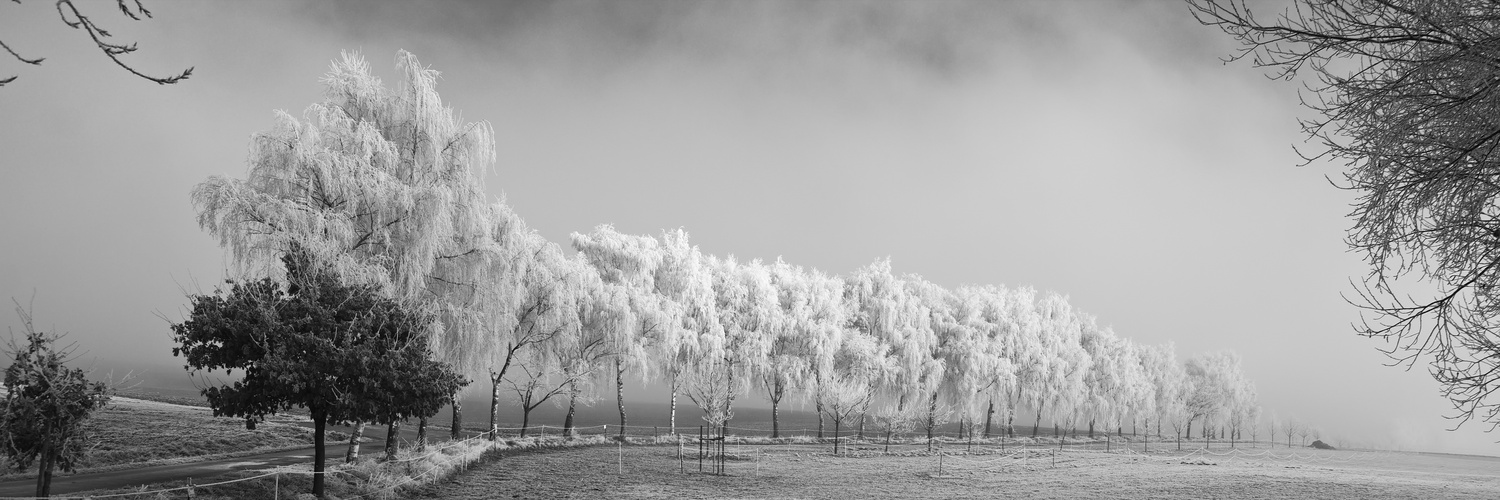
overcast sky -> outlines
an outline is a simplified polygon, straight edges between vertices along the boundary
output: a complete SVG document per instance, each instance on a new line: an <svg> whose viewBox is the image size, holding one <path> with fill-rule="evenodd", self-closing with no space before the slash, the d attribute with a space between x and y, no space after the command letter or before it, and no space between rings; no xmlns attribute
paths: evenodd
<svg viewBox="0 0 1500 500"><path fill-rule="evenodd" d="M608 3L147 2L157 19L135 23L118 15L113 2L80 2L99 24L142 49L126 60L145 72L162 76L195 65L190 81L162 87L124 73L96 50L83 33L63 26L50 2L0 5L0 39L25 56L48 58L39 68L0 58L0 76L19 75L0 95L0 296L33 302L42 326L68 332L88 361L102 367L149 367L153 377L179 377L164 316L181 319L186 291L210 290L224 275L224 252L195 223L188 190L212 174L243 177L249 136L271 126L273 109L299 113L322 96L318 80L342 50L361 51L389 81L398 48L444 73L438 91L465 119L493 123L500 152L488 187L554 242L606 222L633 234L683 227L706 252L787 261L841 274L888 255L898 272L918 273L944 286L980 284L1028 285L1071 295L1072 303L1139 343L1175 342L1180 356L1222 348L1239 352L1267 411L1312 421L1333 434L1432 450L1500 454L1477 424L1449 434L1448 407L1424 368L1386 368L1377 343L1352 334L1356 311L1339 297L1365 268L1342 244L1351 195L1327 184L1336 165L1297 166L1297 85L1267 79L1246 64L1220 64L1235 47L1224 34L1196 24L1182 2ZM2 321L18 331L15 314Z"/></svg>

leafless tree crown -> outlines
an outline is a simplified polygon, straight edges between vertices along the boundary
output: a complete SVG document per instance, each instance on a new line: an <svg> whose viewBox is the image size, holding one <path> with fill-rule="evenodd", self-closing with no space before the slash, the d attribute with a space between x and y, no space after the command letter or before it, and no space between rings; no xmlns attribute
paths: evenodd
<svg viewBox="0 0 1500 500"><path fill-rule="evenodd" d="M193 66L175 75L156 77L143 73L121 60L120 56L137 51L136 43L124 44L111 41L111 33L97 25L90 17L83 14L71 0L57 0L56 8L62 22L68 27L84 30L100 50L116 64L132 74L159 84L173 84L191 77ZM123 15L137 21L152 17L151 12L144 7L140 0L116 0L118 8ZM27 58L0 39L0 47L20 62L32 65L40 65L46 57ZM14 75L0 79L0 86L13 82L19 77ZM15 4L20 4L22 0L12 0Z"/></svg>
<svg viewBox="0 0 1500 500"><path fill-rule="evenodd" d="M1189 0L1191 10L1201 23L1220 28L1243 44L1226 62L1248 58L1272 78L1303 81L1302 102L1315 113L1301 125L1316 151L1298 151L1306 161L1329 159L1344 163L1343 179L1333 184L1358 194L1349 215L1354 222L1345 240L1371 267L1346 300L1364 311L1355 327L1359 334L1386 341L1382 349L1396 364L1412 368L1419 359L1431 359L1429 368L1457 413L1458 426L1476 417L1494 429L1500 422L1500 403L1489 397L1500 384L1500 346L1496 332L1500 317L1500 155L1500 3L1481 0L1300 0L1265 23L1243 0Z"/></svg>

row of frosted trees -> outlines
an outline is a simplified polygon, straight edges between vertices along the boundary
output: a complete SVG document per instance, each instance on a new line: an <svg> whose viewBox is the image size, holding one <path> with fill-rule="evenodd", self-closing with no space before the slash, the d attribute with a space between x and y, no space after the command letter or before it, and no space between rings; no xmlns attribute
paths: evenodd
<svg viewBox="0 0 1500 500"><path fill-rule="evenodd" d="M597 356L579 356L570 350L535 363L555 366L569 384L586 373L614 383L623 426L627 423L622 387L632 375L670 386L674 419L677 394L685 393L716 427L732 418L734 398L757 392L772 404L772 436L779 435L779 407L791 400L805 403L833 425L863 425L871 419L885 433L919 427L930 436L935 428L957 418L988 437L999 427L1012 436L1017 411L1030 410L1033 437L1047 420L1058 433L1062 428L1115 429L1170 425L1174 434L1190 433L1193 424L1235 433L1258 419L1255 390L1232 353L1212 353L1179 363L1171 345L1143 346L1119 336L1057 294L990 286L965 286L949 290L913 274L895 275L888 260L880 260L842 277L785 263L744 262L702 254L681 230L665 232L658 238L623 234L603 225L590 233L571 236L581 262L570 264L592 305L579 308L611 317L604 332L579 337L602 342ZM587 318L579 315L577 326L563 331L588 332ZM580 342L564 338L555 343L568 347Z"/></svg>
<svg viewBox="0 0 1500 500"><path fill-rule="evenodd" d="M490 201L482 177L493 170L496 143L488 123L464 123L435 93L437 74L403 51L396 58L399 82L387 88L357 54L337 59L324 79L327 100L310 106L300 118L278 111L274 127L252 137L246 179L211 177L192 192L200 225L220 240L240 276L279 276L279 257L295 246L346 281L375 285L391 297L440 318L429 339L441 360L489 386L492 429L503 394L514 393L525 416L546 400L566 401L570 428L574 407L613 383L622 426L627 423L623 386L631 380L658 381L670 387L674 426L679 395L692 401L715 427L731 420L736 398L763 393L775 410L792 401L808 403L835 427L872 420L887 431L919 427L930 431L953 417L979 423L987 436L997 424L1010 434L1018 411L1032 411L1033 436L1044 420L1058 427L1166 426L1187 434L1193 425L1235 432L1256 419L1256 396L1235 355L1217 352L1179 363L1171 345L1142 346L1120 337L1055 294L990 286L940 287L915 275L896 275L884 259L842 277L778 262L741 261L701 253L681 230L654 237L621 234L606 226L572 237L573 253L539 235L504 203ZM458 435L463 407L453 398L453 435Z"/></svg>

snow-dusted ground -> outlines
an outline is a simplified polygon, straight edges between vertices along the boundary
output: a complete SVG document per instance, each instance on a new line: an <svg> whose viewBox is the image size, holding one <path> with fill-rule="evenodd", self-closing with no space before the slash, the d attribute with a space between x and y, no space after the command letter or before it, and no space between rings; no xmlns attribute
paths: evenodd
<svg viewBox="0 0 1500 500"><path fill-rule="evenodd" d="M804 445L730 446L729 476L698 474L696 460L677 461L675 447L624 446L542 451L518 454L476 467L446 483L428 488L422 495L433 498L546 498L813 497L949 498L958 497L1085 498L1315 498L1334 499L1409 498L1500 499L1500 458L1380 452L1245 449L1186 452L1129 453L1069 449L1055 455L1055 448L964 453L954 446L940 458L937 454L880 455L867 450L865 456L830 456L826 446Z"/></svg>

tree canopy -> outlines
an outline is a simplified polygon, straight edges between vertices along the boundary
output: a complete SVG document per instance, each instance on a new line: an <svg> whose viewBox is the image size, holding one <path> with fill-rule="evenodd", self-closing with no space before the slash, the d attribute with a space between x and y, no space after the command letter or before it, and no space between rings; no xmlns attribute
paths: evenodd
<svg viewBox="0 0 1500 500"><path fill-rule="evenodd" d="M1500 372L1500 351L1494 333L1500 306L1500 120L1494 111L1500 103L1500 46L1493 42L1500 25L1500 4L1481 0L1296 0L1288 10L1268 18L1259 16L1242 0L1194 0L1189 3L1200 22L1220 28L1243 46L1227 60L1249 59L1272 77L1303 81L1309 91L1302 102L1314 115L1302 122L1302 130L1319 149L1303 153L1309 162L1323 158L1344 165L1341 187L1356 193L1347 244L1365 257L1369 269L1350 301L1365 311L1355 329L1362 335L1387 340L1383 349L1394 362L1411 368L1420 360L1430 360L1431 369L1462 423L1478 417L1493 429L1500 424L1500 402L1493 398Z"/></svg>
<svg viewBox="0 0 1500 500"><path fill-rule="evenodd" d="M267 278L246 282L229 281L230 291L191 297L192 312L186 321L171 325L177 345L172 352L185 358L189 371L225 370L226 375L241 374L239 381L202 390L215 414L256 419L297 406L308 409L314 421L317 445L315 471L323 471L323 438L325 425L369 421L387 423L435 414L466 381L445 364L431 359L427 338L434 323L428 315L382 296L373 286L343 284L328 269L318 267L306 254L294 251L283 257L286 268L286 282ZM322 474L316 477L314 494L322 495Z"/></svg>

